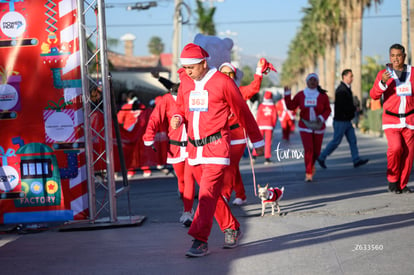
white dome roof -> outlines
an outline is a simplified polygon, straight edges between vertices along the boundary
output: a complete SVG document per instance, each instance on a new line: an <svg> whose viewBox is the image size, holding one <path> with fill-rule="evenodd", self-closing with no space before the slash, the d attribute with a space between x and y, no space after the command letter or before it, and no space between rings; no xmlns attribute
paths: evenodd
<svg viewBox="0 0 414 275"><path fill-rule="evenodd" d="M134 34L128 33L126 34L125 34L120 38L122 41L129 40L135 40L136 38L136 36Z"/></svg>

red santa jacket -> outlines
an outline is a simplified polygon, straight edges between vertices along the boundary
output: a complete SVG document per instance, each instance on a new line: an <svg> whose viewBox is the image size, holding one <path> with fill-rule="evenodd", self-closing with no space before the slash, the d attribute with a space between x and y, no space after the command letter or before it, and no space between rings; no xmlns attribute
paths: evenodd
<svg viewBox="0 0 414 275"><path fill-rule="evenodd" d="M324 133L326 127L325 122L328 118L331 112L330 104L329 99L326 93L321 93L315 89L313 90L306 88L305 90L301 91L295 95L293 99L291 97L290 91L286 92L284 98L288 109L293 110L300 109L300 117L301 119L298 124L299 131L302 131L312 133L312 132L320 134ZM315 121L318 117L323 123L322 129L316 130L312 130L306 126L302 119L309 121Z"/></svg>
<svg viewBox="0 0 414 275"><path fill-rule="evenodd" d="M235 82L225 75L219 72L215 68L209 70L201 80L195 81L188 76L185 72L181 70L180 75L181 82L178 93L176 115L180 117L187 122L188 130L188 138L189 142L187 146L188 158L189 165L208 164L218 164L229 165L230 161L230 140L229 117L232 112L235 115L241 126L246 128L248 135L252 142L254 147L260 147L265 144L256 123Z"/></svg>
<svg viewBox="0 0 414 275"><path fill-rule="evenodd" d="M404 83L400 81L394 71L392 77L388 80L385 86L380 83L383 73L386 69L380 71L377 75L376 79L370 91L370 95L372 99L377 100L381 98L382 94L384 95L383 106L382 124L383 129L404 128L414 129L414 96L413 92L414 86L414 75L412 66L407 66L407 76ZM406 88L408 95L399 96L396 90L400 91L405 88Z"/></svg>
<svg viewBox="0 0 414 275"><path fill-rule="evenodd" d="M172 164L178 163L184 161L187 156L186 149L187 139L187 135L185 125L183 124L177 129L172 129L169 124L171 118L175 109L176 100L175 100L174 96L169 93L165 94L165 95L157 97L155 103L155 107L149 119L144 136L143 137L144 145L149 146L153 145L156 134L162 126L162 124L166 124L165 126L168 128L169 148L167 155L167 163Z"/></svg>
<svg viewBox="0 0 414 275"><path fill-rule="evenodd" d="M118 123L123 126L123 128L129 131L132 131L134 127L138 120L138 118L142 112L143 106L140 106L140 109L136 110L132 110L133 106L133 103L125 103L119 111L117 115Z"/></svg>
<svg viewBox="0 0 414 275"><path fill-rule="evenodd" d="M280 199L283 194L282 190L278 188L270 188L268 189L269 195L268 199L263 201L266 203L273 202L275 202L279 199Z"/></svg>
<svg viewBox="0 0 414 275"><path fill-rule="evenodd" d="M245 100L249 100L251 98L260 91L260 89L263 77L260 73L259 75L256 71L256 73L254 76L254 80L248 85L244 86L240 86L239 88L242 95Z"/></svg>
<svg viewBox="0 0 414 275"><path fill-rule="evenodd" d="M232 114L229 118L230 131L231 141L231 145L244 144L246 143L245 133L244 128L240 127L240 125L237 120L236 116ZM245 100L249 100L251 98L260 91L260 88L263 77L261 73L259 75L256 71L256 73L254 76L254 80L248 85L244 86L240 86L239 89L242 95Z"/></svg>
<svg viewBox="0 0 414 275"><path fill-rule="evenodd" d="M276 108L278 116L278 118L281 123L295 119L295 111L289 110L286 105L284 98L281 98L276 104Z"/></svg>
<svg viewBox="0 0 414 275"><path fill-rule="evenodd" d="M273 130L276 125L277 119L277 114L276 107L272 99L264 99L264 101L259 105L257 113L257 117L256 119L260 130Z"/></svg>

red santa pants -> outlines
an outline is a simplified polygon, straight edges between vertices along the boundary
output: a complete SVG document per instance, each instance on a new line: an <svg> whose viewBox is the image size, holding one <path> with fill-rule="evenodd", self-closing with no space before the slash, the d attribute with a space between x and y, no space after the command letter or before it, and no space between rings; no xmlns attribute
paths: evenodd
<svg viewBox="0 0 414 275"><path fill-rule="evenodd" d="M295 125L295 124L294 120L288 119L281 121L282 135L283 140L289 141L290 139L290 134L294 131Z"/></svg>
<svg viewBox="0 0 414 275"><path fill-rule="evenodd" d="M189 170L187 161L183 161L178 163L173 164L173 166L175 173L177 177L178 187L178 189L183 201L184 212L190 212L193 206L195 191L195 181L191 174L189 173L186 174L186 171Z"/></svg>
<svg viewBox="0 0 414 275"><path fill-rule="evenodd" d="M193 221L188 232L189 235L200 241L207 242L210 235L214 216L222 232L223 230L230 228L236 230L239 228L240 224L231 212L230 208L221 195L223 184L224 170L227 165L205 164L193 166L190 167L197 183L199 184L199 195L198 197L199 201L197 209L195 213Z"/></svg>
<svg viewBox="0 0 414 275"><path fill-rule="evenodd" d="M224 175L224 180L222 192L222 196L224 196L229 202L233 189L236 193L236 198L239 198L245 201L246 197L245 190L240 171L239 167L240 161L244 153L246 146L245 142L244 144L239 144L231 145L230 149L231 151L230 161L230 165L225 168Z"/></svg>
<svg viewBox="0 0 414 275"><path fill-rule="evenodd" d="M304 159L305 165L305 169L307 174L313 174L313 168L316 160L319 156L320 155L323 138L324 134L320 134L312 133L301 131L300 134L305 153Z"/></svg>
<svg viewBox="0 0 414 275"><path fill-rule="evenodd" d="M265 159L270 159L271 157L271 150L273 134L273 130L269 130L268 129L264 130L260 130L261 133L264 138L265 144L265 150L264 155Z"/></svg>
<svg viewBox="0 0 414 275"><path fill-rule="evenodd" d="M405 188L408 183L413 164L414 152L414 131L407 128L401 128L399 129L388 129L384 130L388 142L387 157L387 180L390 182L399 182L400 189Z"/></svg>

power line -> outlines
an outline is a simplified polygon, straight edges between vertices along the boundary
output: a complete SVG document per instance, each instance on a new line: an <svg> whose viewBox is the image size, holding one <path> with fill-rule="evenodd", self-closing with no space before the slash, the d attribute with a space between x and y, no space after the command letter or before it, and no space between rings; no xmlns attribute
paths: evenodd
<svg viewBox="0 0 414 275"><path fill-rule="evenodd" d="M239 21L221 22L217 22L214 24L218 25L222 25L243 24L267 24L271 23L275 24L280 23L293 23L300 22L300 19L270 19L266 20L251 20ZM171 23L157 23L155 24L107 24L108 29L109 28L126 27L160 27L171 26ZM395 18L399 18L402 16L398 15L379 15L377 16L366 16L362 18L365 19L369 19L367 20L376 19ZM188 25L196 25L193 23L188 23Z"/></svg>

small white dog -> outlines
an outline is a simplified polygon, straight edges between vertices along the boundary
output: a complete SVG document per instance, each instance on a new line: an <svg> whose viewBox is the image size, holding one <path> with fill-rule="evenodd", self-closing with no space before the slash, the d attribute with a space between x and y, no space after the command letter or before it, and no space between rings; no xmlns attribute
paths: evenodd
<svg viewBox="0 0 414 275"><path fill-rule="evenodd" d="M258 184L258 196L261 200L262 206L262 210L261 215L263 218L266 206L266 205L270 204L272 208L272 215L274 215L275 209L276 206L279 214L280 212L279 202L282 198L284 193L284 187L280 188L272 188L274 187L269 188L268 185L270 184L266 184L266 186L262 187Z"/></svg>

